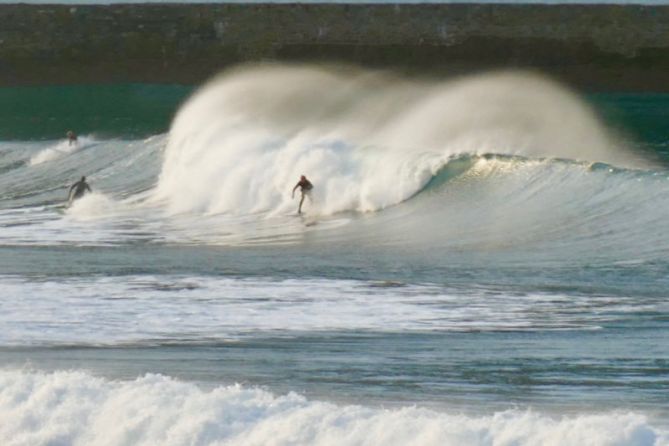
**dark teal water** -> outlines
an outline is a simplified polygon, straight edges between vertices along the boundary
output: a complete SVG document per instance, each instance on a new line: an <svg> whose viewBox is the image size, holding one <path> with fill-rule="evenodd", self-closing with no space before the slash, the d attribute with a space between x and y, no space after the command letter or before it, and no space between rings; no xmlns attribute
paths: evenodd
<svg viewBox="0 0 669 446"><path fill-rule="evenodd" d="M66 129L74 129L80 134L95 134L104 137L143 137L166 132L178 108L195 90L196 86L143 84L123 84L119 85L91 85L0 88L0 103L5 105L0 110L0 140L38 140L63 138ZM669 136L666 131L666 124L669 120L669 94L629 93L598 93L586 97L609 127L620 132L621 136L646 146L649 151L654 151L664 159L669 159Z"/></svg>
<svg viewBox="0 0 669 446"><path fill-rule="evenodd" d="M191 86L166 85L122 84L120 85L90 85L0 88L0 136L0 140L38 140L62 138L68 129L73 129L79 134L94 134L102 138L118 137L125 138L143 137L166 132L175 113L182 101L195 89Z"/></svg>
<svg viewBox="0 0 669 446"><path fill-rule="evenodd" d="M609 127L620 132L623 137L646 150L649 154L658 156L665 162L669 160L669 134L666 130L666 126L669 121L669 94L658 94L610 93L608 94L596 94L589 96L590 101Z"/></svg>

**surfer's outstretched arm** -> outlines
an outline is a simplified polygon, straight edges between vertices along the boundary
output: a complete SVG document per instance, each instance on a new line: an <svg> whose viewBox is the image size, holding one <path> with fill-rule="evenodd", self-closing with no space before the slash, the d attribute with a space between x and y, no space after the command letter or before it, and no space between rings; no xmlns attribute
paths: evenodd
<svg viewBox="0 0 669 446"><path fill-rule="evenodd" d="M68 203L67 205L69 206L72 202L73 201L75 192L74 191L77 186L78 182L75 182L74 184L69 187L68 195L67 199Z"/></svg>

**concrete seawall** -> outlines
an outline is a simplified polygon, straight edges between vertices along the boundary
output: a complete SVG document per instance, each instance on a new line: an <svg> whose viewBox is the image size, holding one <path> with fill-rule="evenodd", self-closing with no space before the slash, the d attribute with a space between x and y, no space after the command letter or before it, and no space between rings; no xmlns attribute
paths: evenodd
<svg viewBox="0 0 669 446"><path fill-rule="evenodd" d="M449 75L505 67L538 69L586 90L636 90L669 91L669 6L560 5L451 4L447 5L246 4L156 5L0 5L0 86L47 84L128 82L199 83L223 68L242 62L275 60L292 61L343 62L375 67L385 67L422 74Z"/></svg>

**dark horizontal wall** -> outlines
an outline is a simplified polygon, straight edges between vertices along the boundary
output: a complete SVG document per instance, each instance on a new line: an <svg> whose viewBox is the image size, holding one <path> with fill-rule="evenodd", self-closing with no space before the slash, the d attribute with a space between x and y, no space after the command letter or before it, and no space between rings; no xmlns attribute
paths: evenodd
<svg viewBox="0 0 669 446"><path fill-rule="evenodd" d="M413 5L266 4L136 5L0 5L0 85L130 82L199 83L221 69L240 62L273 60L290 61L346 62L374 67L387 67L419 74L449 75L500 67L535 68L549 73L582 88L592 90L644 90L669 91L669 6L445 4Z"/></svg>

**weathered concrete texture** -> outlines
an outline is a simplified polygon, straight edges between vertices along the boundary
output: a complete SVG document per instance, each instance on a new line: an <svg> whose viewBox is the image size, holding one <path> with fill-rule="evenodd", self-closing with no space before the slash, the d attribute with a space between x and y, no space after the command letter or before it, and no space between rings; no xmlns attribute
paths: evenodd
<svg viewBox="0 0 669 446"><path fill-rule="evenodd" d="M99 82L145 82L198 83L225 67L244 61L340 61L376 67L390 67L411 72L445 75L499 67L537 68L586 89L650 90L669 91L669 6L574 5L570 6L467 4L433 5L256 4L148 5L95 5L74 7L61 5L0 5L0 85Z"/></svg>

